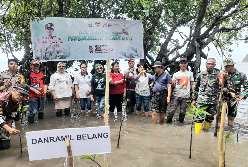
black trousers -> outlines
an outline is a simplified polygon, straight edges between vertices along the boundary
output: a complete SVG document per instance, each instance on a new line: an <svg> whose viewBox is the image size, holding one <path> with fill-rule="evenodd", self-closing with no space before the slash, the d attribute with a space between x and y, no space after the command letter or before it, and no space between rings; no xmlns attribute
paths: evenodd
<svg viewBox="0 0 248 167"><path fill-rule="evenodd" d="M115 107L117 107L117 112L121 112L122 110L123 96L123 94L110 94L109 99L110 106L109 110L110 112L114 112Z"/></svg>
<svg viewBox="0 0 248 167"><path fill-rule="evenodd" d="M128 89L126 94L127 102L127 108L131 111L129 112L134 112L133 109L134 111L134 107L136 103L135 91L129 90Z"/></svg>

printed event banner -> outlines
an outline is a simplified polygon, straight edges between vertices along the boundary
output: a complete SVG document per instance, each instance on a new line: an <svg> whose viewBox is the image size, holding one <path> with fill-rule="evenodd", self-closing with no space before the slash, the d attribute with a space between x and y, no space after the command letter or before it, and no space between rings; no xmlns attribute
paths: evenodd
<svg viewBox="0 0 248 167"><path fill-rule="evenodd" d="M42 20L37 19L31 22L31 34L34 59L38 59L41 61L86 60L105 60L108 55L112 59L124 59L131 58L142 59L144 58L143 47L143 31L142 22L139 20L118 20L114 19L110 20L93 18L89 19L81 18L67 18L49 17Z"/></svg>
<svg viewBox="0 0 248 167"><path fill-rule="evenodd" d="M96 154L100 154L111 153L110 130L109 126L104 126L100 127L80 128L62 129L48 130L29 132L26 133L27 143L29 156L29 160L32 161L36 160L49 159L63 157L68 157L67 149L65 141L66 138L69 138L71 146L73 156L91 155Z"/></svg>

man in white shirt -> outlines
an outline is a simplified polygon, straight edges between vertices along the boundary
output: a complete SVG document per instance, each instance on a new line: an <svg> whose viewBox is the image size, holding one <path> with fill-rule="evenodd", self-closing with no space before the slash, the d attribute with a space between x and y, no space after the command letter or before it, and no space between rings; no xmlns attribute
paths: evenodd
<svg viewBox="0 0 248 167"><path fill-rule="evenodd" d="M171 123L172 121L173 116L178 106L180 105L179 122L183 123L184 121L187 105L188 100L189 102L190 94L190 87L193 91L194 86L194 82L193 73L187 70L187 67L188 63L186 58L181 58L179 63L180 69L181 70L177 72L173 75L172 80L172 87L174 87L173 94L174 97L172 98L171 105L170 109L167 116L167 123Z"/></svg>
<svg viewBox="0 0 248 167"><path fill-rule="evenodd" d="M80 66L81 70L81 73L75 77L74 84L75 85L76 97L79 101L80 99L81 109L81 115L85 116L85 102L87 105L88 113L90 116L92 112L90 96L91 92L91 85L92 75L87 73L87 65L84 63L83 62Z"/></svg>

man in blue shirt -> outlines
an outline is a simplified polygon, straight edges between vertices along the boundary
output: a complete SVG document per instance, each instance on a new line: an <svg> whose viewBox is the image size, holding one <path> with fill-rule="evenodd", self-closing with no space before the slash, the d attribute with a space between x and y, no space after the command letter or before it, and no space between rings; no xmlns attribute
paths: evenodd
<svg viewBox="0 0 248 167"><path fill-rule="evenodd" d="M162 63L158 61L156 61L153 67L154 67L155 75L154 73L153 80L153 84L152 82L153 90L153 94L151 102L152 102L152 118L153 124L157 124L157 116L159 112L159 122L162 123L164 119L165 114L167 109L167 104L171 103L170 102L171 92L171 87L172 81L171 77L168 73L164 72Z"/></svg>

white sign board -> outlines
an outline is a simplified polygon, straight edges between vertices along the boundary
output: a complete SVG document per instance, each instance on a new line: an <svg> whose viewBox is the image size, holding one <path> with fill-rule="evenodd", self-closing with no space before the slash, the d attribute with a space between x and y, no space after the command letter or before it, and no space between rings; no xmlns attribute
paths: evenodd
<svg viewBox="0 0 248 167"><path fill-rule="evenodd" d="M111 153L110 130L109 126L104 126L102 127L78 128L65 129L45 130L41 131L27 132L26 135L28 148L29 158L30 161L55 158L64 157L68 157L67 148L64 140L68 137L70 140L71 147L73 156L77 156L97 154Z"/></svg>

